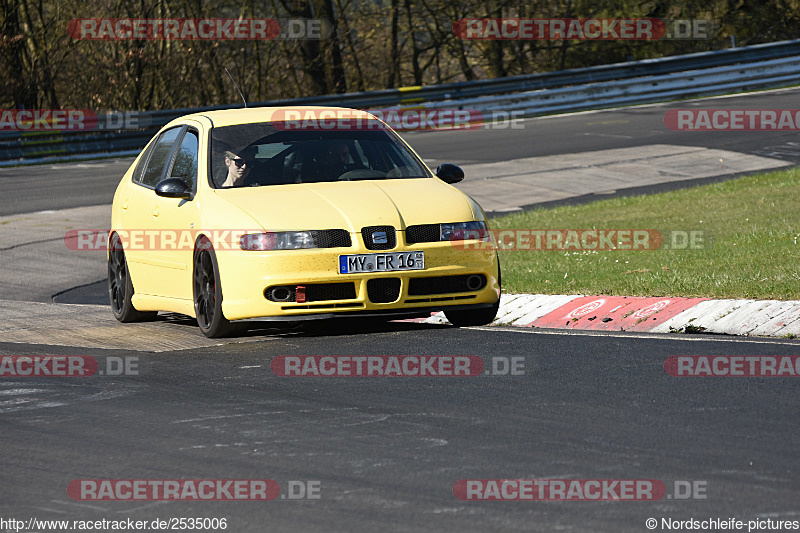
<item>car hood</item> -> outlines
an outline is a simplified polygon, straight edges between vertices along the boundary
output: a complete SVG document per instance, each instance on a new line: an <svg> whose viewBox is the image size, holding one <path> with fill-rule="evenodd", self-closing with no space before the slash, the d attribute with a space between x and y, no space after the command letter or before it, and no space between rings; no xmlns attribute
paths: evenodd
<svg viewBox="0 0 800 533"><path fill-rule="evenodd" d="M408 178L404 179L349 181L265 186L216 190L217 194L240 208L252 217L268 231L330 229L345 229L351 232L359 232L364 226L389 225L402 229L411 225L444 222L470 221L480 214L473 212L472 203L464 193L436 178Z"/></svg>

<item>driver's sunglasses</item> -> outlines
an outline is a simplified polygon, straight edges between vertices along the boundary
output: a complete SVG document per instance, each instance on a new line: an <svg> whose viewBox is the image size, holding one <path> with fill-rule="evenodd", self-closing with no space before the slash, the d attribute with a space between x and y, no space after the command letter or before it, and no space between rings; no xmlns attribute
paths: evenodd
<svg viewBox="0 0 800 533"><path fill-rule="evenodd" d="M250 164L247 160L239 158L235 158L231 160L235 163L235 164L237 168L240 168L246 164Z"/></svg>

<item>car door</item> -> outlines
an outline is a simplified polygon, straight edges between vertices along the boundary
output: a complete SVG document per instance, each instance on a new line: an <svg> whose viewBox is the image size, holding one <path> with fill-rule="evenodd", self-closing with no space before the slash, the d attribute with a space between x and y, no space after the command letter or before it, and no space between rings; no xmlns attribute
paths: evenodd
<svg viewBox="0 0 800 533"><path fill-rule="evenodd" d="M155 186L162 179L172 158L176 142L183 130L183 125L163 131L145 155L141 164L134 173L132 186L128 188L128 193L122 200L121 229L120 233L122 238L127 260L134 286L134 291L140 294L159 295L157 288L157 277L160 269L157 257L157 244L154 238L157 232L155 211L156 203Z"/></svg>
<svg viewBox="0 0 800 533"><path fill-rule="evenodd" d="M199 223L198 201L195 197L199 170L199 126L186 126L178 139L172 159L167 166L165 178L178 178L185 181L192 193L191 199L180 199L160 197L156 196L154 206L154 222L160 237L160 246L153 252L159 269L156 283L159 296L192 300L192 271L194 235L195 225Z"/></svg>

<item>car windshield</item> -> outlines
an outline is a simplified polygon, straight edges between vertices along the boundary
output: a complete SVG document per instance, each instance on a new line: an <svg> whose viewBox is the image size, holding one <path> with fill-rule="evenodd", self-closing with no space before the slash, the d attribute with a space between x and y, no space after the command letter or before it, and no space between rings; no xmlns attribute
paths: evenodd
<svg viewBox="0 0 800 533"><path fill-rule="evenodd" d="M210 148L212 186L216 188L344 181L432 177L430 172L393 132L384 127L349 131L289 130L282 128L281 123L255 123L212 128Z"/></svg>

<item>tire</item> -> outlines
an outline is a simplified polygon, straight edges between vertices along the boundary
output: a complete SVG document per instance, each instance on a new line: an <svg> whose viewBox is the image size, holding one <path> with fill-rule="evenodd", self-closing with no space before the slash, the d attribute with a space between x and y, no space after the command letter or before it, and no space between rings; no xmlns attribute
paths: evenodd
<svg viewBox="0 0 800 533"><path fill-rule="evenodd" d="M446 317L454 326L461 327L478 326L490 324L496 317L500 304L500 299L491 307L471 310L462 310L444 311ZM498 256L498 285L501 285L501 273Z"/></svg>
<svg viewBox="0 0 800 533"><path fill-rule="evenodd" d="M128 269L122 242L116 233L110 238L108 262L108 286L109 300L113 314L119 322L126 323L154 320L157 316L158 312L143 312L136 310L132 303L132 298L134 291L130 274Z"/></svg>
<svg viewBox="0 0 800 533"><path fill-rule="evenodd" d="M193 265L193 296L196 319L201 332L207 337L214 338L229 336L235 329L232 323L225 318L222 309L222 291L220 282L219 269L213 248L207 239L200 239L195 249Z"/></svg>

